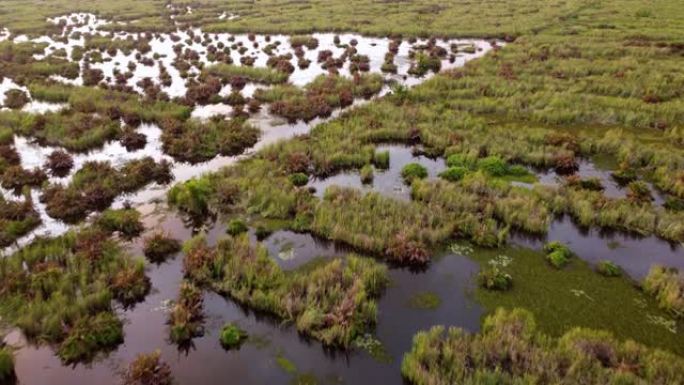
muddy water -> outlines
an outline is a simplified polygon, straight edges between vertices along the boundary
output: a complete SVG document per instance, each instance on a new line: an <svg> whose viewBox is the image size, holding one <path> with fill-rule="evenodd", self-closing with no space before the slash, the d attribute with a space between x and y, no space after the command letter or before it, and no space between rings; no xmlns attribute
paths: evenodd
<svg viewBox="0 0 684 385"><path fill-rule="evenodd" d="M107 356L89 365L63 366L49 347L26 346L19 333L14 332L5 339L15 346L23 346L16 353L16 370L22 384L33 385L116 384L121 370L139 353L160 349L164 358L171 366L176 380L182 384L225 384L227 379L243 384L281 384L307 380L320 384L372 384L377 383L400 384L400 363L403 353L409 349L412 337L417 331L438 324L455 325L476 331L483 311L467 294L475 288L472 278L477 272L477 264L462 256L447 254L436 258L426 271L418 273L403 269L389 269L391 283L379 302L378 328L375 333L385 352L374 357L361 348L348 352L326 350L317 342L302 338L294 327L265 316L255 314L213 293L205 294L205 336L194 339L194 344L188 351L181 351L167 341L168 329L166 324L169 301L175 298L182 275L182 255L162 264L148 266L153 289L144 302L129 310L118 310L125 322L125 343ZM308 235L281 231L273 234L264 241L272 256L287 268L290 263L302 264L317 255L324 256L343 255L345 251L331 243L319 241ZM192 235L179 219L147 205L142 210L151 212L145 218L147 227L163 228L177 238L186 239ZM250 340L237 351L224 352L218 341L219 330L225 322L236 322L249 333ZM440 298L442 304L435 309L415 309L410 304L412 296L418 293L430 293ZM285 261L273 253L280 250L283 242L292 242L294 251ZM213 243L225 232L224 226L216 225L208 231L208 240ZM277 362L285 358L298 369L295 373L286 372ZM139 254L141 246L139 242L130 246L132 253Z"/></svg>

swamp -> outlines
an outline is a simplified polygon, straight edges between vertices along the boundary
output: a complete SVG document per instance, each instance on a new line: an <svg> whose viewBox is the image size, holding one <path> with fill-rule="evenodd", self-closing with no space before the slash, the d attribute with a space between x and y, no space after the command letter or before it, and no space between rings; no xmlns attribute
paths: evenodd
<svg viewBox="0 0 684 385"><path fill-rule="evenodd" d="M684 8L679 0L513 0L509 1L365 0L190 0L0 0L0 384L42 385L301 384L380 384L425 385L474 384L684 384Z"/></svg>

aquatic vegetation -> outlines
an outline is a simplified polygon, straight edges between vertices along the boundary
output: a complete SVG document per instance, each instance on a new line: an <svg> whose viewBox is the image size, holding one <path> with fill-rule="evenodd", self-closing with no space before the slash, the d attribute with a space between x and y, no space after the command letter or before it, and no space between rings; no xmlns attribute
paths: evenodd
<svg viewBox="0 0 684 385"><path fill-rule="evenodd" d="M684 276L676 269L657 265L652 267L642 285L645 292L655 297L660 307L680 318L684 317Z"/></svg>
<svg viewBox="0 0 684 385"><path fill-rule="evenodd" d="M110 313L100 313L94 316L81 318L77 320L66 338L61 344L57 352L62 361L66 363L72 363L92 360L95 354L100 351L112 348L123 342L122 322L114 315Z"/></svg>
<svg viewBox="0 0 684 385"><path fill-rule="evenodd" d="M409 298L408 304L411 308L427 310L432 310L436 309L440 306L442 301L441 298L434 293L430 292L423 292L415 294Z"/></svg>
<svg viewBox="0 0 684 385"><path fill-rule="evenodd" d="M141 353L130 363L127 369L122 375L123 384L128 385L171 385L174 383L170 367L168 364L161 359L161 351L157 351L147 354Z"/></svg>
<svg viewBox="0 0 684 385"><path fill-rule="evenodd" d="M258 89L253 96L260 101L270 103L269 111L274 114L285 118L292 123L298 120L310 121L316 117L327 117L331 115L333 109L346 107L352 104L355 98L369 98L378 93L383 85L383 77L377 74L357 74L352 79L337 75L321 75L315 78L302 89L288 84L274 86L267 89Z"/></svg>
<svg viewBox="0 0 684 385"><path fill-rule="evenodd" d="M620 380L635 383L677 383L683 381L684 362L680 357L655 349L650 349L632 341L620 342L608 332L580 328L572 329L559 338L550 338L538 330L533 314L521 309L506 310L500 309L486 318L480 333L471 335L459 328L452 327L447 330L442 326L436 326L428 331L419 332L414 338L412 350L404 356L401 369L403 377L413 384L480 383L484 381L495 383L513 383L531 378L546 378L550 383L561 382L571 384L602 384Z"/></svg>
<svg viewBox="0 0 684 385"><path fill-rule="evenodd" d="M0 380L4 383L12 383L16 378L14 367L14 355L12 349L4 345L0 350Z"/></svg>
<svg viewBox="0 0 684 385"><path fill-rule="evenodd" d="M195 237L184 246L186 276L199 284L207 285L213 289L257 311L266 312L286 321L293 321L300 332L312 336L327 345L348 347L356 337L363 334L373 326L376 320L376 305L374 299L379 296L387 281L385 267L369 259L351 255L343 259L335 259L304 271L284 272L268 254L267 250L261 245L252 245L247 234L221 239L215 249L208 247L201 236Z"/></svg>
<svg viewBox="0 0 684 385"><path fill-rule="evenodd" d="M11 166L6 168L4 172L0 177L2 187L9 190L21 191L25 186L32 187L37 187L47 180L47 174L42 170L38 168L35 168L31 170L27 170L19 166Z"/></svg>
<svg viewBox="0 0 684 385"><path fill-rule="evenodd" d="M341 241L373 254L383 256L390 261L401 264L426 264L431 257L427 247L447 238L453 233L453 227L437 212L423 212L416 204L409 202L399 202L376 193L364 194L356 190L332 186L325 190L324 199L315 207L309 231L328 239Z"/></svg>
<svg viewBox="0 0 684 385"><path fill-rule="evenodd" d="M227 323L221 328L219 339L222 346L226 349L234 349L239 348L242 343L247 337L246 332L233 323Z"/></svg>
<svg viewBox="0 0 684 385"><path fill-rule="evenodd" d="M158 263L164 262L168 256L181 250L181 243L177 240L162 232L157 231L144 239L143 253L151 262Z"/></svg>
<svg viewBox="0 0 684 385"><path fill-rule="evenodd" d="M213 190L212 186L208 180L203 178L191 179L181 184L177 184L170 189L167 196L169 204L192 216L199 217L203 216L209 213L209 205L208 201Z"/></svg>
<svg viewBox="0 0 684 385"><path fill-rule="evenodd" d="M64 151L59 150L55 150L49 154L46 162L45 167L49 169L52 175L61 177L66 176L73 167L74 163L73 158L70 154Z"/></svg>
<svg viewBox="0 0 684 385"><path fill-rule="evenodd" d="M0 310L4 320L19 328L30 340L54 344L60 357L66 362L91 361L99 352L111 349L123 341L122 323L112 312L112 300L116 300L127 306L141 299L149 289L149 281L144 273L144 266L123 252L117 242L106 232L95 227L70 232L58 238L40 238L13 254L0 260L1 289Z"/></svg>
<svg viewBox="0 0 684 385"><path fill-rule="evenodd" d="M184 121L173 119L166 119L161 122L163 147L164 151L178 160L196 163L211 159L218 155L230 156L239 154L256 143L260 133L258 129L247 123L244 118L234 118L229 120L213 119L205 123L194 119Z"/></svg>
<svg viewBox="0 0 684 385"><path fill-rule="evenodd" d="M374 178L373 173L374 170L372 165L366 165L360 169L360 177L363 184L368 184L372 183Z"/></svg>
<svg viewBox="0 0 684 385"><path fill-rule="evenodd" d="M288 78L290 74L269 68L244 66L242 66L220 63L203 68L202 76L215 76L227 81L235 77L240 77L252 82L270 84L284 83Z"/></svg>
<svg viewBox="0 0 684 385"><path fill-rule="evenodd" d="M659 309L658 304L647 296L635 285L633 280L625 275L608 279L596 273L595 268L580 258L575 258L571 264L560 270L547 263L541 263L544 252L515 247L507 247L504 253L512 259L505 269L515 280L511 289L506 291L493 291L478 287L475 294L478 300L491 314L501 307L508 309L523 308L534 314L539 330L550 336L559 337L576 327L609 331L620 341L633 340L646 346L663 349L681 355L683 351L681 345L683 334L674 335L666 328L652 324L648 315L655 317L673 318L667 311ZM477 248L470 257L481 264L481 269L487 268L492 260L497 258L503 250ZM624 322L627 318L631 322Z"/></svg>
<svg viewBox="0 0 684 385"><path fill-rule="evenodd" d="M622 275L622 270L618 265L611 261L604 260L599 262L596 267L597 272L602 275L608 277L617 277Z"/></svg>
<svg viewBox="0 0 684 385"><path fill-rule="evenodd" d="M204 328L203 301L203 297L201 289L192 283L184 280L180 285L178 298L175 302L169 314L168 324L170 325L169 336L170 340L182 347L190 343L194 337L198 337L204 334Z"/></svg>

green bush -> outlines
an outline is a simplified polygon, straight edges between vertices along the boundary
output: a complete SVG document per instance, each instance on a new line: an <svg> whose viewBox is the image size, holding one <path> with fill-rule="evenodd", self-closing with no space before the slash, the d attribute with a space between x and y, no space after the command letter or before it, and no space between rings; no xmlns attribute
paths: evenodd
<svg viewBox="0 0 684 385"><path fill-rule="evenodd" d="M235 324L233 323L226 323L222 328L220 332L220 342L222 346L226 349L234 349L239 348L242 343L247 337L246 333Z"/></svg>
<svg viewBox="0 0 684 385"><path fill-rule="evenodd" d="M466 168L459 166L451 166L444 171L439 174L439 177L448 181L455 182L460 181L464 177L467 172Z"/></svg>
<svg viewBox="0 0 684 385"><path fill-rule="evenodd" d="M495 266L493 267L488 267L480 272L478 275L478 281L481 287L490 290L495 290L504 291L509 290L512 286L513 282L512 278L510 274L506 273L499 268Z"/></svg>
<svg viewBox="0 0 684 385"><path fill-rule="evenodd" d="M462 167L468 169L472 168L476 162L467 154L463 153L456 153L447 157L446 161L447 167Z"/></svg>
<svg viewBox="0 0 684 385"><path fill-rule="evenodd" d="M227 228L227 233L233 236L243 233L249 230L247 225L243 220L239 219L233 219L229 221Z"/></svg>
<svg viewBox="0 0 684 385"><path fill-rule="evenodd" d="M565 245L557 241L553 241L548 243L544 246L544 250L546 254L546 259L555 267L560 269L569 263L571 258L573 254L571 250Z"/></svg>
<svg viewBox="0 0 684 385"><path fill-rule="evenodd" d="M309 180L309 176L303 173L294 173L289 176L289 178L292 184L296 186L303 186L307 184Z"/></svg>
<svg viewBox="0 0 684 385"><path fill-rule="evenodd" d="M491 176L501 177L507 174L508 170L506 162L497 156L489 156L478 161L478 168L484 171Z"/></svg>
<svg viewBox="0 0 684 385"><path fill-rule="evenodd" d="M617 277L622 275L622 271L620 267L611 261L605 260L598 263L596 268L598 273L607 277Z"/></svg>
<svg viewBox="0 0 684 385"><path fill-rule="evenodd" d="M427 169L423 166L417 163L409 163L403 167L402 172L401 170L401 175L405 183L409 184L415 179L425 179L428 175Z"/></svg>

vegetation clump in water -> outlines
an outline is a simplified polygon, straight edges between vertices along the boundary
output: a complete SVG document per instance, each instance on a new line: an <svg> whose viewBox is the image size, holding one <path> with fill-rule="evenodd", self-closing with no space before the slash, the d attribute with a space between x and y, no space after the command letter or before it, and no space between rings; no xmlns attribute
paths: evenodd
<svg viewBox="0 0 684 385"><path fill-rule="evenodd" d="M226 323L222 328L220 332L220 342L224 349L234 349L239 348L242 343L247 337L246 332L233 323Z"/></svg>
<svg viewBox="0 0 684 385"><path fill-rule="evenodd" d="M164 261L168 256L181 250L181 243L177 240L162 232L155 232L150 236L145 238L144 243L143 253L151 262L160 263Z"/></svg>
<svg viewBox="0 0 684 385"><path fill-rule="evenodd" d="M139 354L130 364L122 376L124 385L172 385L174 382L170 367L167 363L162 360L160 351L156 351L148 354L143 353Z"/></svg>

